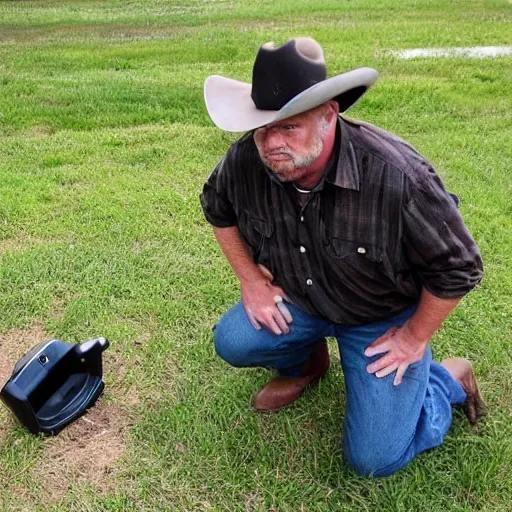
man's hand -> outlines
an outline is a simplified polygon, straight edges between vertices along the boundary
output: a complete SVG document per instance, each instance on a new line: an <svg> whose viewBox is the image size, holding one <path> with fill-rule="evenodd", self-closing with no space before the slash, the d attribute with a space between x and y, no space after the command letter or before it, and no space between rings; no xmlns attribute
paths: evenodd
<svg viewBox="0 0 512 512"><path fill-rule="evenodd" d="M262 273L262 278L255 281L246 281L241 283L242 302L247 315L252 325L258 330L264 327L275 334L278 335L289 332L289 325L293 320L291 314L282 299L287 297L281 287L275 286L271 284L272 276L266 267L259 266Z"/></svg>
<svg viewBox="0 0 512 512"><path fill-rule="evenodd" d="M365 351L365 356L371 357L377 354L386 354L367 366L367 372L374 373L379 378L386 376L395 371L396 373L393 383L396 387L402 382L402 378L410 364L421 360L429 342L429 339L421 339L414 335L407 321L402 327L393 327L367 347Z"/></svg>
<svg viewBox="0 0 512 512"><path fill-rule="evenodd" d="M286 295L281 288L272 285L273 277L270 271L262 265L256 265L253 261L249 249L242 239L237 225L223 228L213 227L215 236L241 284L242 301L247 315L254 328L260 330L263 326L276 335L289 332L289 325L292 321L292 317L283 301Z"/></svg>

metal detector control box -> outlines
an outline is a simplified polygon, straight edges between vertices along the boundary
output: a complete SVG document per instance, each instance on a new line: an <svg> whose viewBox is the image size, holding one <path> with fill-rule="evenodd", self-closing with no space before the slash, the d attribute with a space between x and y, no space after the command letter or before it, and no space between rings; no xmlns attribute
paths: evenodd
<svg viewBox="0 0 512 512"><path fill-rule="evenodd" d="M102 377L102 352L110 346L106 338L97 338L77 344L71 344L56 340L43 342L34 347L17 362L10 378L0 392L0 397L24 426L32 433L56 434L82 414L93 405L104 389Z"/></svg>

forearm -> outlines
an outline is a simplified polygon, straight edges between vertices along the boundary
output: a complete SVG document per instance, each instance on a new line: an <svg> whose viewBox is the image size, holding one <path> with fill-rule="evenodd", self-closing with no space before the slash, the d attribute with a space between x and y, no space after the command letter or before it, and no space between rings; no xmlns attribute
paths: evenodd
<svg viewBox="0 0 512 512"><path fill-rule="evenodd" d="M280 287L272 285L272 279L268 270L260 267L254 263L248 248L242 239L238 227L230 227L222 228L214 227L214 234L223 252L240 282L242 300L248 319L255 329L260 330L263 326L276 335L289 332L289 325L294 320L282 301L276 302L276 296L287 297Z"/></svg>
<svg viewBox="0 0 512 512"><path fill-rule="evenodd" d="M408 320L407 325L414 338L426 342L431 339L435 332L439 329L443 322L458 304L462 298L440 298L435 296L423 288L420 300L418 307L412 317Z"/></svg>
<svg viewBox="0 0 512 512"><path fill-rule="evenodd" d="M253 282L265 279L258 267L253 261L248 248L242 239L239 230L237 226L232 226L224 228L213 227L214 234L223 252L237 277L241 283L248 282Z"/></svg>

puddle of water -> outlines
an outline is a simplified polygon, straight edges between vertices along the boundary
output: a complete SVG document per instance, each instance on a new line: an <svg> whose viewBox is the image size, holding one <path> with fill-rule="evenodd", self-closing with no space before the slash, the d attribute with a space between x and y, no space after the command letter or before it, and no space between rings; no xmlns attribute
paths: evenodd
<svg viewBox="0 0 512 512"><path fill-rule="evenodd" d="M411 49L392 52L392 54L403 59L425 58L448 57L458 57L481 58L485 58L512 55L512 46L487 46L485 47L460 47L438 48L427 48Z"/></svg>

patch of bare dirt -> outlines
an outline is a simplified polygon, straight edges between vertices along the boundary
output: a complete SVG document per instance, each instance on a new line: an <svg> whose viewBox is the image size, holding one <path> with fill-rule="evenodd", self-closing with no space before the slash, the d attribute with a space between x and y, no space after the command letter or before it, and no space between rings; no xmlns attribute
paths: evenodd
<svg viewBox="0 0 512 512"><path fill-rule="evenodd" d="M56 436L45 440L45 449L35 470L35 474L44 484L45 491L53 502L63 498L72 486L81 485L92 485L99 491L105 494L115 489L119 485L118 478L120 467L117 463L124 455L126 430L131 423L130 412L115 404L107 403L101 398L87 413Z"/></svg>
<svg viewBox="0 0 512 512"><path fill-rule="evenodd" d="M56 133L56 130L51 124L47 123L40 123L42 124L35 125L31 127L28 131L29 134L33 136L39 137L40 136L47 136L52 135Z"/></svg>
<svg viewBox="0 0 512 512"><path fill-rule="evenodd" d="M0 39L6 44L15 44L38 43L68 40L72 39L75 42L101 40L115 41L157 39L174 39L183 33L193 32L193 28L185 27L159 27L152 24L150 29L132 24L112 23L111 24L89 25L59 25L52 28L46 27L0 27ZM186 14L189 10L183 10L176 7L171 7L169 12L165 13L173 15Z"/></svg>
<svg viewBox="0 0 512 512"><path fill-rule="evenodd" d="M0 334L0 387L2 387L10 376L16 362L35 345L44 341L52 339L46 332L44 325L39 322L34 325L20 329L14 329L4 334Z"/></svg>
<svg viewBox="0 0 512 512"><path fill-rule="evenodd" d="M0 254L7 252L18 252L27 250L33 247L47 244L56 242L53 240L45 239L31 236L27 235L18 235L17 237L1 240L0 241Z"/></svg>

